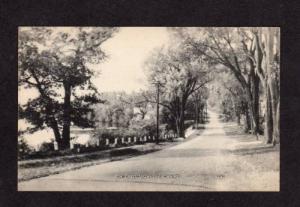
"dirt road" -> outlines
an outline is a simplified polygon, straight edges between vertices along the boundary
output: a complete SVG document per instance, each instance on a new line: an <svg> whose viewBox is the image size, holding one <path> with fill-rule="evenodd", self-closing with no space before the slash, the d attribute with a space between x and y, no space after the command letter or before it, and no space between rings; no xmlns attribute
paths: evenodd
<svg viewBox="0 0 300 207"><path fill-rule="evenodd" d="M167 149L157 152L124 160L111 162L84 168L77 170L19 183L18 188L21 191L133 191L279 191L279 152L274 151L259 153L248 153L261 146L261 142L254 140L245 140L226 135L223 128L225 126L219 120L217 114L209 111L210 121L202 135L191 140ZM273 162L270 167L270 162Z"/></svg>

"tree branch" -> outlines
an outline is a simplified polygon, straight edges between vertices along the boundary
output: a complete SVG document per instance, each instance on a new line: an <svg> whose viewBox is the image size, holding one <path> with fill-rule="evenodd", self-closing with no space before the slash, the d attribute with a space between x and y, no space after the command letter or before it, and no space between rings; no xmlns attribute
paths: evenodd
<svg viewBox="0 0 300 207"><path fill-rule="evenodd" d="M213 80L210 79L208 80L207 80L201 84L197 87L192 90L190 94L191 94L203 87L203 86Z"/></svg>
<svg viewBox="0 0 300 207"><path fill-rule="evenodd" d="M153 103L157 104L157 102L158 101L153 101L148 98L148 97L143 94L144 98L145 98L145 102ZM159 104L169 109L170 111L171 109L172 108L168 105L164 104L160 102L158 104Z"/></svg>

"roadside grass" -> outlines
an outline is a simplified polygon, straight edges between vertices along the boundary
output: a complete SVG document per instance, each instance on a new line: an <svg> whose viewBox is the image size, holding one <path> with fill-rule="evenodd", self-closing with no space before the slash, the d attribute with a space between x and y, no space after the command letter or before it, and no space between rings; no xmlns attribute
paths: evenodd
<svg viewBox="0 0 300 207"><path fill-rule="evenodd" d="M230 122L228 123L224 123L224 130L226 135L233 139L238 141L234 148L231 152L235 155L243 156L243 159L255 166L258 170L265 171L272 171L279 172L280 160L280 145L273 146L272 144L267 144L261 135L257 141L256 135L248 134L244 133L242 128L236 124Z"/></svg>
<svg viewBox="0 0 300 207"><path fill-rule="evenodd" d="M175 139L172 141L163 141L158 144L152 143L139 144L130 146L108 149L100 151L90 152L79 154L75 154L41 159L37 159L25 160L18 161L18 181L20 182L47 176L81 168L104 163L109 162L126 159L131 157L138 156L161 150L181 143L192 139L198 136L202 133L203 129L199 129L201 130L196 130L185 139L183 140L179 139Z"/></svg>
<svg viewBox="0 0 300 207"><path fill-rule="evenodd" d="M253 189L253 191L280 191L280 145L276 145L275 147L271 144L266 144L262 136L257 140L257 137L254 135L245 133L243 129L235 123L231 122L226 122L228 123L223 123L224 130L229 139L232 139L234 145L228 152L234 156L233 162L238 163L238 164L232 166L239 166L231 170L227 174L221 183L224 186L231 186L232 189L237 190L246 191L249 189Z"/></svg>

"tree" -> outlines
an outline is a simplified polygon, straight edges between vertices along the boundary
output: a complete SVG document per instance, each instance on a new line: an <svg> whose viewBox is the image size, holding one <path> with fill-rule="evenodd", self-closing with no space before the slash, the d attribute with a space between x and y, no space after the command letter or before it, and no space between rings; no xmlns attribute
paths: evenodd
<svg viewBox="0 0 300 207"><path fill-rule="evenodd" d="M124 96L120 97L121 101L129 107L133 108L137 108L139 110L135 112L134 115L140 115L142 120L143 119L144 119L146 115L153 106L151 106L151 104L146 101L145 100L143 95L143 91L139 91L141 92L134 92L129 95L122 95Z"/></svg>
<svg viewBox="0 0 300 207"><path fill-rule="evenodd" d="M122 92L121 93L115 92L113 93L104 93L103 95L104 103L96 105L94 108L95 108L95 118L100 127L111 127L113 126L118 127L122 127L126 128L130 125L130 121L133 119L134 115L134 105L130 103L125 103L123 99L125 98L123 97L130 97L130 96Z"/></svg>
<svg viewBox="0 0 300 207"><path fill-rule="evenodd" d="M251 126L251 122L248 109L247 98L241 85L235 79L233 75L228 71L218 72L220 73L215 73L214 87L217 93L218 94L213 94L216 96L214 100L218 102L224 114L226 114L228 119L232 120L236 119L238 125L242 124L240 121L243 115L245 118L245 123L244 128L247 133Z"/></svg>
<svg viewBox="0 0 300 207"><path fill-rule="evenodd" d="M100 63L106 57L101 47L102 43L109 39L118 30L115 28L99 28L95 27L91 28L84 27L68 28L59 28L33 27L31 28L22 28L19 32L19 46L18 50L19 70L19 85L27 88L36 89L39 93L39 97L28 102L21 111L20 115L25 117L39 128L45 125L52 128L54 133L55 139L60 149L68 148L70 143L70 126L72 121L76 124L86 126L91 124L87 121L84 121L84 116L91 112L90 105L100 101L96 88L92 84L90 80L94 73L89 67L90 64ZM76 94L79 89L85 93Z"/></svg>
<svg viewBox="0 0 300 207"><path fill-rule="evenodd" d="M195 124L196 128L198 127L198 123L204 123L204 107L208 98L208 88L206 87L204 87L196 91L192 94L192 100L194 107L195 120Z"/></svg>
<svg viewBox="0 0 300 207"><path fill-rule="evenodd" d="M272 28L209 28L191 29L177 28L173 29L175 34L182 39L185 39L186 45L193 51L195 55L201 56L205 56L209 62L216 65L221 64L228 68L234 75L236 79L240 83L243 90L246 95L248 107L250 114L252 133L262 133L259 124L259 98L260 90L262 89L266 98L265 136L268 143L275 143L279 141L279 104L280 100L279 93L279 67L280 63L279 56L280 41L279 34L279 28Z"/></svg>
<svg viewBox="0 0 300 207"><path fill-rule="evenodd" d="M267 143L273 143L274 145L279 142L279 125L280 89L279 85L280 75L279 71L280 61L280 37L279 28L256 28L251 30L253 36L255 51L255 53L250 56L255 64L255 70L259 77L261 81L264 91L266 99L266 113L265 132L267 140Z"/></svg>
<svg viewBox="0 0 300 207"><path fill-rule="evenodd" d="M159 84L161 88L160 92L161 100L157 103L168 109L176 127L176 131L179 137L185 137L184 130L185 132L184 126L186 105L190 96L196 91L205 86L209 79L207 68L200 58L193 58L188 50L182 50L182 45L179 44L169 48L161 48L155 51L145 64L148 71L148 75L149 83L154 84ZM144 95L147 101L151 103L156 103L156 93L153 87L148 93Z"/></svg>
<svg viewBox="0 0 300 207"><path fill-rule="evenodd" d="M177 35L181 38L185 39L186 47L194 51L194 54L200 56L205 56L207 61L215 65L222 65L231 70L235 77L241 85L246 95L249 110L251 118L252 132L255 134L261 132L259 125L258 94L259 83L257 75L254 72L254 68L249 61L243 47L244 45L241 43L242 37L238 32L238 28L203 28L190 31L190 30L183 32L182 29L177 29Z"/></svg>

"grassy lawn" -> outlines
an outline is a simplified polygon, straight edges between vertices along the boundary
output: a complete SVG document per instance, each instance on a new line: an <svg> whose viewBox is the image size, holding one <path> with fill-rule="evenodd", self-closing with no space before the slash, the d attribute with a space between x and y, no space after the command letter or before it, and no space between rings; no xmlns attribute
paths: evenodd
<svg viewBox="0 0 300 207"><path fill-rule="evenodd" d="M257 140L256 136L249 134L245 134L241 128L234 123L225 123L224 128L225 133L231 137L232 139L237 140L239 144L234 147L236 148L231 151L235 156L236 154L237 159L242 159L244 163L249 163L250 165L255 167L257 173L248 179L258 180L262 183L266 183L265 189L269 189L267 188L273 189L273 185L279 189L279 186L275 186L279 184L280 157L280 145L276 145L275 147L271 144L266 144L263 138L263 136L259 136L259 139Z"/></svg>

